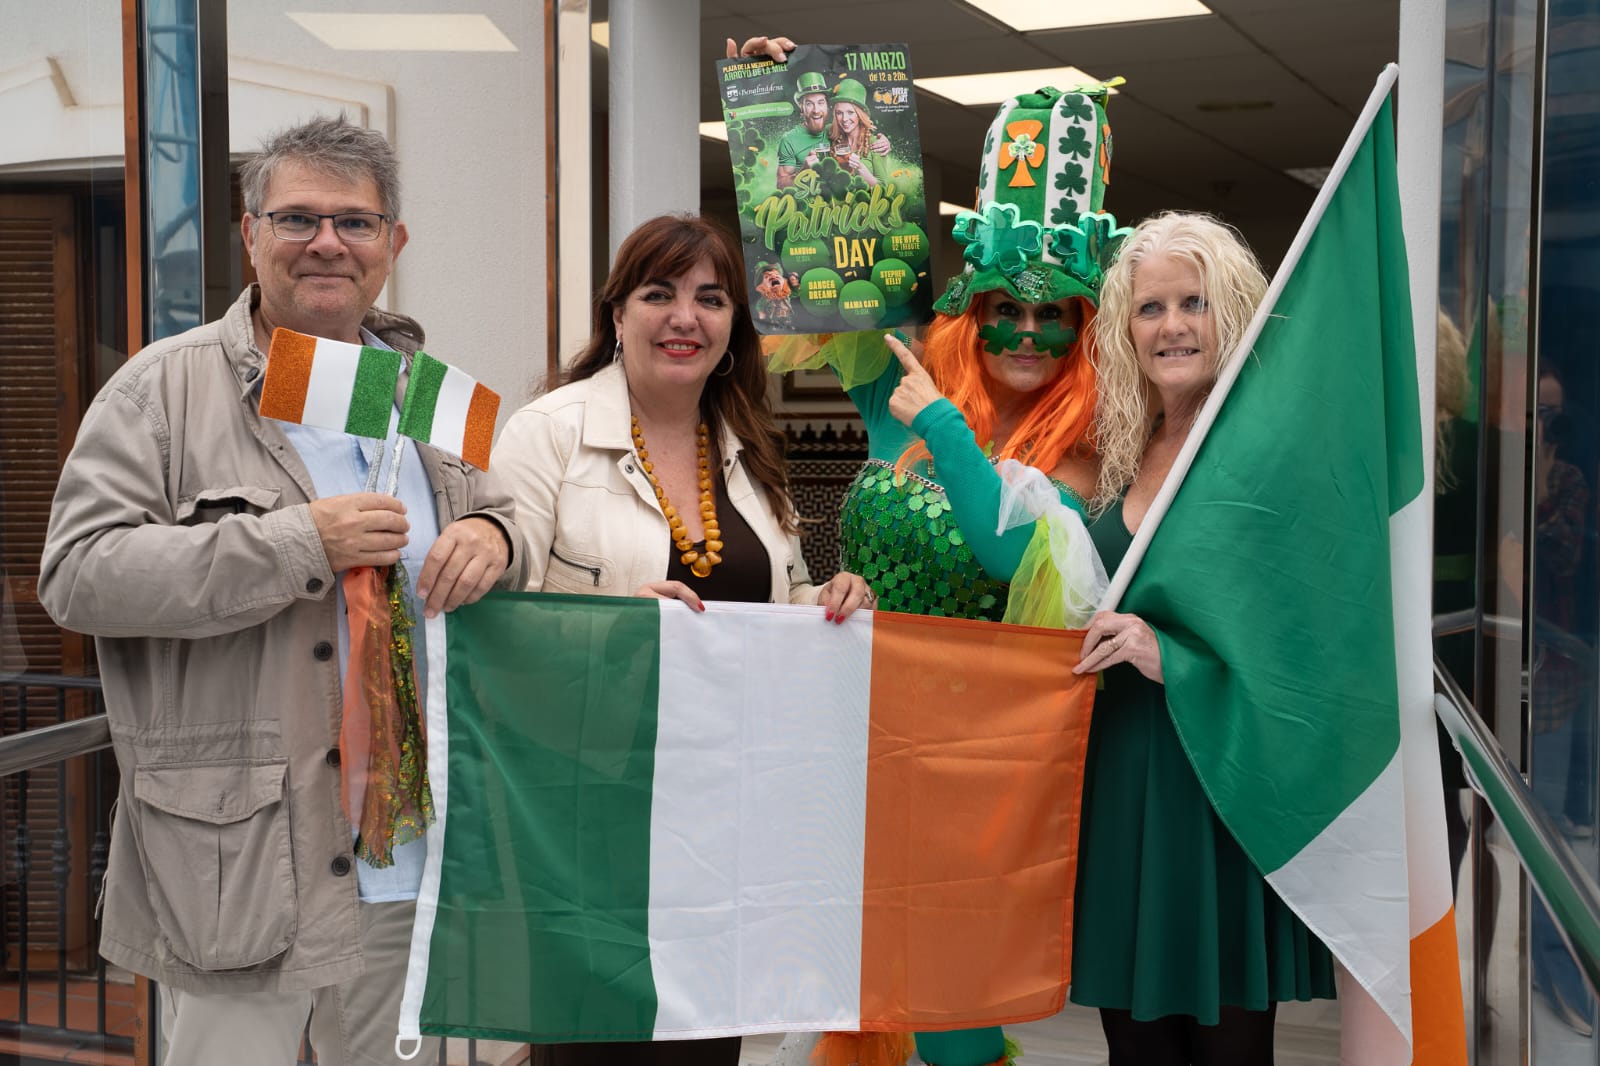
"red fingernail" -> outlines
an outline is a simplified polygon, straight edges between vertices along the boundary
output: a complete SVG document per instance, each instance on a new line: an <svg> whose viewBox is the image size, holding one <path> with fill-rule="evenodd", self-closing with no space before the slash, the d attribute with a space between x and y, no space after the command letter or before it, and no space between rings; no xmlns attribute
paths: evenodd
<svg viewBox="0 0 1600 1066"><path fill-rule="evenodd" d="M833 620L833 612L831 608L827 608L825 611L825 620Z"/></svg>

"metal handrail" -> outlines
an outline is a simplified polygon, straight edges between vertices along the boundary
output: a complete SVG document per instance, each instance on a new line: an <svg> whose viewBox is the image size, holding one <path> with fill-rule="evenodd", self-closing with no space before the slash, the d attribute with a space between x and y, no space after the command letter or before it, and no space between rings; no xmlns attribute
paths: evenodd
<svg viewBox="0 0 1600 1066"><path fill-rule="evenodd" d="M81 718L0 737L0 778L91 753L112 745L107 715L99 713ZM101 691L102 683L100 677L10 672L0 672L0 688L48 688L60 690Z"/></svg>
<svg viewBox="0 0 1600 1066"><path fill-rule="evenodd" d="M1435 711L1461 755L1471 786L1486 801L1501 824L1530 882L1551 915L1553 923L1584 976L1592 995L1600 988L1600 890L1532 794L1520 771L1515 767L1444 664L1435 655L1434 668L1436 684Z"/></svg>
<svg viewBox="0 0 1600 1066"><path fill-rule="evenodd" d="M111 746L111 735L106 714L100 713L83 718L0 737L0 778L87 754Z"/></svg>

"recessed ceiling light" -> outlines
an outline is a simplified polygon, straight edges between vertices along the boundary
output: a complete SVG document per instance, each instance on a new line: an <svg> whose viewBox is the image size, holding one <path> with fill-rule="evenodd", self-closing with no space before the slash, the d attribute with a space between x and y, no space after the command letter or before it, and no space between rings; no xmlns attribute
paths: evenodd
<svg viewBox="0 0 1600 1066"><path fill-rule="evenodd" d="M970 4L1018 31L1024 31L1104 25L1211 15L1212 10L1198 0L1121 0L1106 4L1065 3L1060 0L965 0Z"/></svg>
<svg viewBox="0 0 1600 1066"><path fill-rule="evenodd" d="M485 14L367 14L320 12L289 12L287 16L332 49L355 51L514 52L518 49Z"/></svg>
<svg viewBox="0 0 1600 1066"><path fill-rule="evenodd" d="M942 200L939 204L939 214L942 216L953 216L970 208L957 204Z"/></svg>
<svg viewBox="0 0 1600 1066"><path fill-rule="evenodd" d="M1289 168L1284 171L1287 175L1315 189L1321 189L1331 171L1331 166L1319 166L1317 167Z"/></svg>
<svg viewBox="0 0 1600 1066"><path fill-rule="evenodd" d="M1100 80L1074 66L939 77L919 77L914 80L917 87L963 105L996 104L1018 94L1049 86L1066 91L1082 86L1100 84Z"/></svg>
<svg viewBox="0 0 1600 1066"><path fill-rule="evenodd" d="M609 21L600 21L591 25L591 40L602 48L609 49Z"/></svg>
<svg viewBox="0 0 1600 1066"><path fill-rule="evenodd" d="M726 122L722 121L714 122L699 122L699 133L701 137L719 140L724 142L728 141Z"/></svg>

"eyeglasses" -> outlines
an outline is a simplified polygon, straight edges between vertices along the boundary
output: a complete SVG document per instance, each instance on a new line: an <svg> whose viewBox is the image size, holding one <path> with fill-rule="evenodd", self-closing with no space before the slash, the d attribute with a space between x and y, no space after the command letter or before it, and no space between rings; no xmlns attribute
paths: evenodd
<svg viewBox="0 0 1600 1066"><path fill-rule="evenodd" d="M332 219L335 234L342 240L348 243L373 241L379 237L389 216L373 212L349 212L326 214L301 211L276 211L263 214L269 222L276 237L286 241L303 242L312 240L318 233L323 219Z"/></svg>

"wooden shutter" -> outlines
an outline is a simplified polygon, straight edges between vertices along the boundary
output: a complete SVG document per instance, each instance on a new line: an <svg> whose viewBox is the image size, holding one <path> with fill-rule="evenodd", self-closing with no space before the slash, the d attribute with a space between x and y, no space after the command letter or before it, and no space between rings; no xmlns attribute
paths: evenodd
<svg viewBox="0 0 1600 1066"><path fill-rule="evenodd" d="M0 606L0 673L81 674L85 668L86 638L58 629L39 606L36 590L40 557L59 471L75 437L81 411L80 367L85 365L79 283L79 239L75 198L68 194L0 194L0 567L5 601ZM63 938L76 957L86 945L87 857L84 760L73 760L63 772L53 767L29 773L25 796L19 778L6 779L0 793L0 815L4 820L5 907L3 937L8 947L19 944L25 920L31 957L46 952L52 957ZM76 692L58 707L56 689L0 687L0 728L8 733L53 723L61 716L78 717L93 708ZM23 824L28 830L27 915L18 907L17 837ZM63 843L71 860L67 878L60 877ZM8 969L19 962L8 950ZM67 897L64 910L59 895L64 885Z"/></svg>

